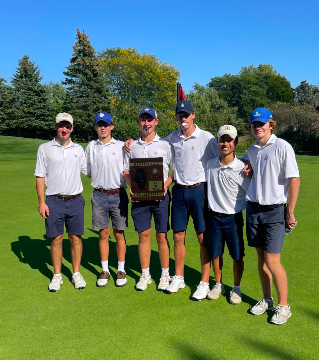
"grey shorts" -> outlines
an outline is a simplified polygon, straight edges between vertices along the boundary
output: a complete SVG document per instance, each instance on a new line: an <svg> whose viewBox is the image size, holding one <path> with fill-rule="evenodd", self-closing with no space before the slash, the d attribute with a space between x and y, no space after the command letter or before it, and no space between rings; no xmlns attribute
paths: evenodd
<svg viewBox="0 0 319 360"><path fill-rule="evenodd" d="M111 194L109 193L102 193L98 190L94 190L91 197L92 209L92 224L94 229L102 230L110 227L110 218L112 221L112 225L113 229L121 230L125 230L128 226L128 197L125 188L120 188L119 192Z"/></svg>
<svg viewBox="0 0 319 360"><path fill-rule="evenodd" d="M246 209L246 230L248 245L252 247L261 247L267 252L276 254L281 252L285 235L285 204L280 204L272 205L273 208L269 207L262 207L256 203L253 203L248 201Z"/></svg>

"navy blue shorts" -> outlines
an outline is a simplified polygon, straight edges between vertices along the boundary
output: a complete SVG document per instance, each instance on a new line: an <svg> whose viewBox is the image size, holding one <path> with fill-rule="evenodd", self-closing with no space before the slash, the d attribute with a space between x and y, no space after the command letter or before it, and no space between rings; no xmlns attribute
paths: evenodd
<svg viewBox="0 0 319 360"><path fill-rule="evenodd" d="M66 228L66 233L74 235L84 235L84 211L85 201L82 195L79 196L73 199L67 200L60 199L54 195L52 196L46 196L46 204L49 209L49 215L46 220L45 218L46 234L47 237L54 238L64 233L64 223Z"/></svg>
<svg viewBox="0 0 319 360"><path fill-rule="evenodd" d="M174 185L172 191L172 218L171 222L173 231L186 231L188 222L190 216L192 217L194 225L195 231L200 233L205 231L205 213L207 210L206 183L202 183L198 186L185 189L181 187L177 184Z"/></svg>
<svg viewBox="0 0 319 360"><path fill-rule="evenodd" d="M268 207L260 207L257 203L253 203L248 201L246 209L246 229L248 245L252 247L257 247L264 248L265 251L269 253L281 253L282 248L285 235L285 204L280 204L272 205L273 208Z"/></svg>
<svg viewBox="0 0 319 360"><path fill-rule="evenodd" d="M235 214L227 215L221 215L212 211L209 211L208 216L209 231L208 232L210 241L211 249L211 253L212 259L224 254L224 248L226 242L229 252L229 253L233 260L239 260L244 257L245 253L244 252L243 225L244 225L242 211Z"/></svg>
<svg viewBox="0 0 319 360"><path fill-rule="evenodd" d="M131 211L131 215L133 219L134 224L136 232L142 232L151 228L151 224L152 216L153 214L155 225L155 230L159 232L166 233L169 231L170 199L170 195L171 194L167 193L163 201L144 201L132 202Z"/></svg>

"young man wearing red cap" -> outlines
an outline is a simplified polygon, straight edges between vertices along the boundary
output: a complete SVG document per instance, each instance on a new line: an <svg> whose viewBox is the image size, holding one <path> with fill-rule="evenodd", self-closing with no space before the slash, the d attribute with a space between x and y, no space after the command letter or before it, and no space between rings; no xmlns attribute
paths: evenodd
<svg viewBox="0 0 319 360"><path fill-rule="evenodd" d="M111 133L114 128L112 117L108 112L99 112L95 114L94 123L94 128L99 138L90 142L87 147L85 152L87 160L87 166L88 176L92 178L91 184L94 189L91 197L92 207L92 220L93 228L99 230L99 246L102 270L96 284L99 288L106 286L110 278L109 265L108 263L109 255L110 219L112 222L113 232L116 244L118 263L116 286L120 287L126 285L127 281L125 269L125 263L126 245L124 231L128 225L128 199L126 191L126 184L123 175L124 152L123 147L124 143L113 138Z"/></svg>
<svg viewBox="0 0 319 360"><path fill-rule="evenodd" d="M165 197L162 201L138 201L132 202L131 214L134 222L135 229L138 233L139 237L138 249L140 262L142 271L141 277L136 285L136 290L144 291L151 282L150 266L151 248L151 220L153 215L155 224L156 236L161 267L161 275L157 289L161 291L165 290L169 283L169 244L167 238L167 233L169 229L169 213L170 197L167 188L171 183L171 179L169 176L169 169L172 159L171 146L157 135L155 129L159 121L155 110L149 107L145 107L139 111L138 121L141 131L141 137L130 144L130 153L125 153L125 158L124 175L127 182L131 187L130 166L130 159L139 158L150 158L163 157L163 170Z"/></svg>
<svg viewBox="0 0 319 360"><path fill-rule="evenodd" d="M36 181L36 186L39 203L39 213L45 219L46 235L51 238L51 246L50 250L54 271L54 275L48 287L49 291L54 292L60 290L60 285L63 283L61 271L62 265L62 245L65 224L71 246L71 254L73 271L72 282L76 289L83 289L87 285L79 271L82 254L82 244L81 237L84 233L84 199L81 193L83 190L80 173L87 174L85 156L82 146L72 142L70 137L73 130L73 119L71 115L67 113L59 113L56 118L56 125L57 135L52 141L41 145L38 150L36 167L35 171Z"/></svg>
<svg viewBox="0 0 319 360"><path fill-rule="evenodd" d="M248 245L256 248L258 259L258 267L260 280L263 292L263 299L250 309L251 314L260 315L269 310L274 310L272 294L272 278L278 295L278 305L270 322L279 325L285 323L292 314L287 299L287 277L280 258L282 248L285 235L285 228L289 230L294 228L297 224L294 213L295 206L297 201L300 183L299 172L294 152L290 144L283 140L278 138L273 134L276 123L272 118L271 112L265 108L257 108L250 114L250 122L251 132L257 140L255 144L249 147L244 157L250 161L254 173L247 194L246 222Z"/></svg>

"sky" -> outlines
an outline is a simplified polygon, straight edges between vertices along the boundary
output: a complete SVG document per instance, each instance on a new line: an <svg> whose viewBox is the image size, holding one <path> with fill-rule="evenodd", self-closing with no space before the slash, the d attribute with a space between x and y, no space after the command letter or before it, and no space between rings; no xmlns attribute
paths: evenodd
<svg viewBox="0 0 319 360"><path fill-rule="evenodd" d="M63 72L68 65L73 52L72 47L76 41L76 29L84 30L96 52L118 47L134 47L138 52L155 55L159 60L175 67L180 73L180 81L184 90L189 92L194 84L207 85L212 77L228 74L238 74L242 67L252 65L271 64L277 72L286 77L293 87L297 87L304 80L313 85L319 85L319 29L318 25L319 1L314 0L130 0L0 0L0 76L9 82L17 69L19 60L27 54L39 69L43 83L64 81Z"/></svg>

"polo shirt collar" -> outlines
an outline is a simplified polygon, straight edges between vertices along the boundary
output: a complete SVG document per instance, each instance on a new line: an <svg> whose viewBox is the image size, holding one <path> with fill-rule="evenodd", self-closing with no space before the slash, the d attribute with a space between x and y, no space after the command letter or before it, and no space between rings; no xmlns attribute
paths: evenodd
<svg viewBox="0 0 319 360"><path fill-rule="evenodd" d="M195 124L193 124L195 127L195 129L193 133L188 137L187 136L187 140L189 138L196 138L198 137L200 132L200 128ZM181 130L182 129L179 129L178 136L182 138L186 139Z"/></svg>
<svg viewBox="0 0 319 360"><path fill-rule="evenodd" d="M222 165L220 162L220 157L217 158L217 162L221 167L226 168L234 168L235 162L237 161L237 157L234 153L234 157L233 162L232 160L229 164L225 165Z"/></svg>
<svg viewBox="0 0 319 360"><path fill-rule="evenodd" d="M54 137L52 141L52 145L54 146L63 147L62 145L56 142L56 138ZM75 147L74 146L76 145L72 142L71 138L70 140L71 140L69 144L63 148Z"/></svg>
<svg viewBox="0 0 319 360"><path fill-rule="evenodd" d="M272 134L269 138L267 142L263 146L259 146L257 142L253 145L259 149L264 148L270 145L274 144L277 138L275 134Z"/></svg>
<svg viewBox="0 0 319 360"><path fill-rule="evenodd" d="M96 145L102 146L106 146L111 144L115 144L116 142L116 140L112 137L110 141L108 143L104 144L98 139L96 141Z"/></svg>
<svg viewBox="0 0 319 360"><path fill-rule="evenodd" d="M150 144L154 142L158 142L160 138L156 132L154 139L150 142L146 144ZM143 144L145 144L145 141L142 140L140 136L138 139L139 140L137 140L140 145Z"/></svg>

